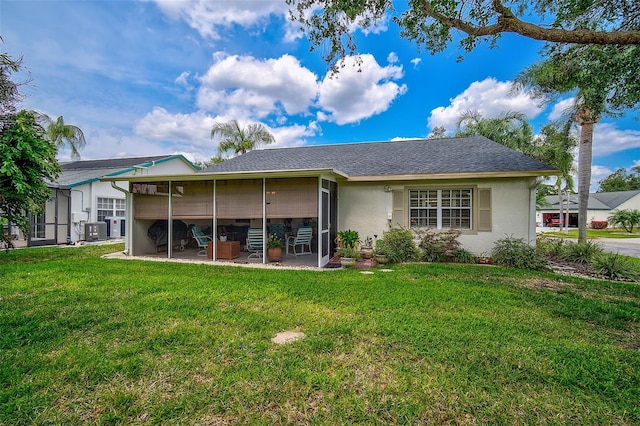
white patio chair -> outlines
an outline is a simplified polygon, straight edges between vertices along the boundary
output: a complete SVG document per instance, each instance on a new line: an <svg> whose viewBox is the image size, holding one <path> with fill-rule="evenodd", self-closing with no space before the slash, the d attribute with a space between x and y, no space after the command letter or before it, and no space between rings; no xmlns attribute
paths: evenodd
<svg viewBox="0 0 640 426"><path fill-rule="evenodd" d="M287 238L286 250L286 254L289 255L290 247L291 247L295 256L302 255L312 254L311 242L313 235L313 228L310 226L302 226L298 228L295 236L291 236ZM300 247L301 251L299 252L297 251L297 247ZM305 250L305 246L309 250L307 251Z"/></svg>
<svg viewBox="0 0 640 426"><path fill-rule="evenodd" d="M247 258L262 258L263 254L264 243L263 236L264 236L262 228L248 228L247 240L246 245L247 251L251 252Z"/></svg>

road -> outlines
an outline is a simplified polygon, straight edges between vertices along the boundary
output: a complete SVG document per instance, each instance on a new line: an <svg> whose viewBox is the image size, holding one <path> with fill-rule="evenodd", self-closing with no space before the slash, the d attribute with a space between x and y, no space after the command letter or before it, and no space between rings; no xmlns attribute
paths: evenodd
<svg viewBox="0 0 640 426"><path fill-rule="evenodd" d="M598 238L592 240L603 247L607 252L618 253L624 255L636 257L640 257L640 238L617 239L615 238Z"/></svg>

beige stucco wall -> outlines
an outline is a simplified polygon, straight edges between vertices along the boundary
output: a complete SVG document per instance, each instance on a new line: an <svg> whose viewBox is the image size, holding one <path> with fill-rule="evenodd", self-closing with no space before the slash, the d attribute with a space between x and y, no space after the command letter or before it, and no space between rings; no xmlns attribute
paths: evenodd
<svg viewBox="0 0 640 426"><path fill-rule="evenodd" d="M390 222L389 218L392 211L392 193L384 190L385 185L389 185L395 190L419 186L441 187L452 186L464 186L478 188L491 188L492 231L488 232L479 232L473 231L465 233L459 239L465 248L477 254L490 251L497 240L509 236L532 242L535 238L535 202L531 202L532 198L529 186L534 182L530 177L519 179L497 179L446 181L428 181L365 183L340 182L339 186L338 199L338 231L352 229L359 232L361 239L377 234L379 239L385 230L389 230Z"/></svg>

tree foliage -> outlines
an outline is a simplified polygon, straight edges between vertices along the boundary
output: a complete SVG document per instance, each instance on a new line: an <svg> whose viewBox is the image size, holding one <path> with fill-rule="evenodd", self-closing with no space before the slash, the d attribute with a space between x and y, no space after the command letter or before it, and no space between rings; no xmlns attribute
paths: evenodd
<svg viewBox="0 0 640 426"><path fill-rule="evenodd" d="M72 158L76 159L80 158L79 150L81 150L86 144L84 133L80 128L74 125L65 123L63 117L59 116L54 120L46 114L35 112L35 115L40 124L42 124L50 141L60 148L66 145L70 148Z"/></svg>
<svg viewBox="0 0 640 426"><path fill-rule="evenodd" d="M12 80L12 74L18 72L21 66L22 59L14 60L5 53L0 53L0 132L3 132L6 127L11 126L13 117L15 113L17 105L21 96L19 92L19 84Z"/></svg>
<svg viewBox="0 0 640 426"><path fill-rule="evenodd" d="M38 123L38 118L34 112L22 110L16 113L21 96L18 88L24 82L14 82L12 75L20 70L21 60L14 60L3 52L0 56L0 223L9 223L17 225L26 236L29 232L29 214L35 215L41 212L51 193L44 180L54 181L62 170L55 157L57 152L56 146L49 141L44 128ZM4 240L9 248L12 242Z"/></svg>
<svg viewBox="0 0 640 426"><path fill-rule="evenodd" d="M640 58L640 50L638 46L560 45L545 48L546 59L526 68L514 80L514 89L530 88L533 94L546 102L551 102L566 94L574 95L574 105L567 113L581 127L578 148L578 231L579 241L586 241L587 211L591 180L593 133L594 126L600 119L602 115L619 116L628 108L637 108L640 103L640 72L637 65Z"/></svg>
<svg viewBox="0 0 640 426"><path fill-rule="evenodd" d="M276 142L273 136L261 123L251 124L245 127L241 127L237 120L234 119L227 122L216 122L211 131L211 138L220 137L221 139L218 146L218 151L220 155L232 150L235 155L243 154L250 150L255 149L258 145L269 144Z"/></svg>
<svg viewBox="0 0 640 426"><path fill-rule="evenodd" d="M498 117L490 118L485 118L476 111L467 111L460 116L458 120L458 129L455 136L460 137L478 135L484 136L492 140L524 154L531 155L535 154L535 147L533 143L533 130L525 115L519 112L507 112Z"/></svg>
<svg viewBox="0 0 640 426"><path fill-rule="evenodd" d="M634 209L625 209L621 210L615 210L609 215L607 220L609 224L613 226L617 225L621 225L628 233L632 233L634 227L640 226L640 210Z"/></svg>
<svg viewBox="0 0 640 426"><path fill-rule="evenodd" d="M24 234L28 234L29 228L29 220L25 213L37 214L41 212L45 202L49 199L51 192L44 180L54 181L62 170L55 157L57 152L56 147L48 140L44 129L39 125L33 112L23 110L13 117L11 126L2 133L0 141L0 215L11 223L16 224Z"/></svg>
<svg viewBox="0 0 640 426"><path fill-rule="evenodd" d="M621 191L640 190L640 166L634 166L628 172L625 168L621 168L603 179L599 183L599 188L597 192L612 192Z"/></svg>
<svg viewBox="0 0 640 426"><path fill-rule="evenodd" d="M401 29L401 36L417 43L420 48L425 48L433 54L443 51L455 39L459 39L459 46L468 53L483 41L494 47L503 33L514 33L530 38L554 43L591 44L625 46L640 44L640 4L635 0L576 1L572 0L480 0L469 2L462 0L408 0L407 8L400 14L395 13L392 0L288 0L291 19L300 23L307 34L313 48L323 48L326 61L334 68L340 59L357 51L353 30L357 25L366 30L385 20L390 14Z"/></svg>

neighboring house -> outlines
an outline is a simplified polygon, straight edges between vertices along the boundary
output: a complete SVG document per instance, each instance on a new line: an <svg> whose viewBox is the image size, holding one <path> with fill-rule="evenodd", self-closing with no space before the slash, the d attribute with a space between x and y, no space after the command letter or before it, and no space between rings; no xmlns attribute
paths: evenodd
<svg viewBox="0 0 640 426"><path fill-rule="evenodd" d="M640 210L640 190L627 191L592 193L589 194L587 213L587 225L593 221L606 221L608 217L614 210L635 209ZM537 208L536 221L539 226L559 226L560 218L559 196L545 196L548 205ZM567 197L563 195L562 199L564 223L571 227L578 227L578 194L571 194L568 199L568 217L567 214Z"/></svg>
<svg viewBox="0 0 640 426"><path fill-rule="evenodd" d="M86 224L107 223L100 226L107 238L122 238L126 233L126 214L127 208L125 198L126 183L113 184L121 189L114 188L110 182L102 182L98 179L107 176L144 176L194 173L199 169L181 155L162 155L143 157L75 161L61 164L62 172L57 181L46 183L52 189L52 196L46 204L44 213L39 216L31 217L31 231L29 236L25 237L14 226L12 230L17 236L15 246L35 246L70 243L87 239L85 232L87 228ZM100 236L93 235L93 237L102 239L102 230Z"/></svg>
<svg viewBox="0 0 640 426"><path fill-rule="evenodd" d="M146 233L159 220L166 220L169 226L197 225L214 230L211 234L225 234L244 245L247 227L262 227L265 237L273 228L293 232L299 225L312 225L315 236L312 244L317 266L326 264L334 252L334 240L338 230L357 230L361 238L381 238L385 231L398 226L417 228L460 229L462 245L478 254L491 250L496 240L509 236L535 241L535 189L541 176L556 175L558 170L483 137L438 139L346 144L255 150L212 166L195 174L156 176L111 177L106 179L116 181L129 180L132 206L127 219L132 221L132 233L127 236L129 254L134 256L156 253L159 247ZM176 247L183 248L175 229L168 231L167 257L172 257Z"/></svg>

